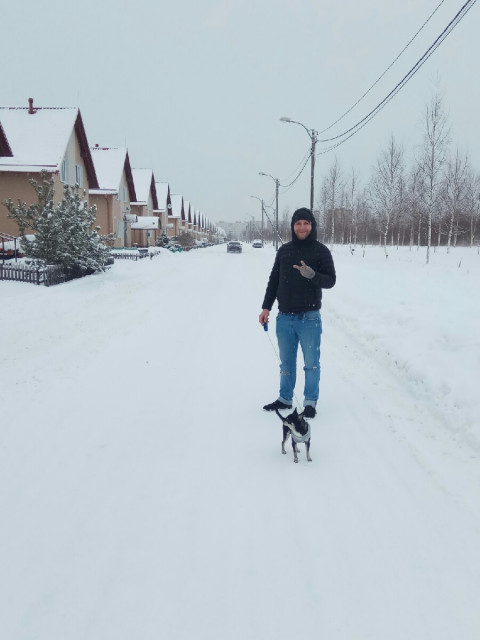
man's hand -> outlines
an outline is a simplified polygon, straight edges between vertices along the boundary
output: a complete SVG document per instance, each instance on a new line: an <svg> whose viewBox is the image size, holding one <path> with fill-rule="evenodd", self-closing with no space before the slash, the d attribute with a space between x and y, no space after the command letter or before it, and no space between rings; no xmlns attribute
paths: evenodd
<svg viewBox="0 0 480 640"><path fill-rule="evenodd" d="M259 321L262 326L269 321L269 315L270 311L267 309L263 309L259 317Z"/></svg>
<svg viewBox="0 0 480 640"><path fill-rule="evenodd" d="M293 268L295 268L300 271L301 275L307 279L311 279L315 276L315 272L312 268L305 264L303 260L301 260L301 266L295 265L293 265Z"/></svg>

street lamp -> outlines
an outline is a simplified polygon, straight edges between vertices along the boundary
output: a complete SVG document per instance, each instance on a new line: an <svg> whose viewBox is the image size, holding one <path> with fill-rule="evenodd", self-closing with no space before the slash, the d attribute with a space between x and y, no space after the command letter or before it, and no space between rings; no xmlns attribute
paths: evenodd
<svg viewBox="0 0 480 640"><path fill-rule="evenodd" d="M279 183L279 179L272 176L263 172L259 172L259 175L266 176L271 178L274 180L276 187L276 198L275 221L275 230L274 228L275 236L275 249L278 250L278 201Z"/></svg>
<svg viewBox="0 0 480 640"><path fill-rule="evenodd" d="M314 203L314 181L315 159L315 147L316 145L318 132L313 129L309 130L305 125L288 117L281 117L279 121L290 123L294 123L299 125L303 127L306 131L310 138L311 142L311 175L310 198L310 208L313 215Z"/></svg>
<svg viewBox="0 0 480 640"><path fill-rule="evenodd" d="M261 203L261 238L263 244L264 242L264 204L263 199L260 198L256 196L250 195L250 197L254 198L260 201Z"/></svg>

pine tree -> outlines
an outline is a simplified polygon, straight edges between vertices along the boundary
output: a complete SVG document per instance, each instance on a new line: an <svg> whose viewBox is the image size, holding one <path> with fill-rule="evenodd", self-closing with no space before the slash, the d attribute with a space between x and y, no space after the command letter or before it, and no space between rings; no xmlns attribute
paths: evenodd
<svg viewBox="0 0 480 640"><path fill-rule="evenodd" d="M22 248L26 256L32 259L41 261L49 265L62 265L68 278L80 277L104 269L109 257L109 249L105 244L110 239L99 235L99 227L94 227L96 216L96 207L88 207L87 202L81 198L78 186L64 185L63 201L54 205L54 179L43 172L43 182L40 186L33 178L30 182L37 193L38 203L29 206L20 200L16 207L10 199L4 203L8 210L8 216L16 221L21 237ZM33 239L26 237L33 234Z"/></svg>

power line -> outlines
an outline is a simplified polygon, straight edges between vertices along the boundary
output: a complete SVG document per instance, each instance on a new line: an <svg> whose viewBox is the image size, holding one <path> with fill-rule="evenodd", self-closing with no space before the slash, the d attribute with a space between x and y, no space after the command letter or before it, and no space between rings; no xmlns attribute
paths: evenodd
<svg viewBox="0 0 480 640"><path fill-rule="evenodd" d="M382 101L363 118L350 128L334 137L320 140L318 142L332 142L350 134L345 139L329 148L316 155L321 155L337 147L355 134L386 106L388 103L415 74L459 23L478 0L467 0L467 1L423 55L394 88Z"/></svg>
<svg viewBox="0 0 480 640"><path fill-rule="evenodd" d="M323 155L337 148L357 133L386 106L417 72L465 16L473 6L477 0L467 0L467 1L423 55L401 80L378 105L353 126L342 133L331 138L325 139L320 139L319 142L333 142L337 140L339 141L315 155ZM335 122L322 131L325 131L329 129L346 115L361 101L386 73L420 32L445 0L442 0L426 21L387 69L357 102ZM309 151L302 167L294 179L288 184L284 185L280 185L285 192L289 190L301 176L311 156L311 151Z"/></svg>
<svg viewBox="0 0 480 640"><path fill-rule="evenodd" d="M308 154L302 167L297 175L289 184L285 185L279 185L285 190L284 192L289 190L295 183L299 178L303 172L309 161L311 157L311 149Z"/></svg>
<svg viewBox="0 0 480 640"><path fill-rule="evenodd" d="M318 133L321 134L327 131L339 122L355 108L371 91L387 73L417 37L446 0L442 0L421 26L410 40L403 48L393 61L377 79L363 94L355 103L336 120L326 128Z"/></svg>
<svg viewBox="0 0 480 640"><path fill-rule="evenodd" d="M302 167L302 171L311 156L311 150L309 149L303 156L302 158L295 168L288 177L282 180L279 181L282 182L286 182L291 179L291 176L295 174L298 171L299 167Z"/></svg>

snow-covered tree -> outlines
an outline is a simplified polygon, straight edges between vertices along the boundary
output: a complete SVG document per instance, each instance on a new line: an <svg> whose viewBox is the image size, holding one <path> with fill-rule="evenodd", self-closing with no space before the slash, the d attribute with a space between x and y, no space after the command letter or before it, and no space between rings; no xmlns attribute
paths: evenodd
<svg viewBox="0 0 480 640"><path fill-rule="evenodd" d="M4 203L9 212L8 216L16 221L21 237L22 249L27 257L38 260L50 265L62 265L68 278L76 277L104 269L109 256L109 248L105 245L109 238L99 236L99 227L94 227L96 216L96 207L89 207L86 201L81 198L78 186L65 185L62 202L54 204L54 180L44 171L42 185L33 180L29 180L37 194L38 202L30 205L20 201L16 207L10 199ZM33 239L26 237L33 234Z"/></svg>

